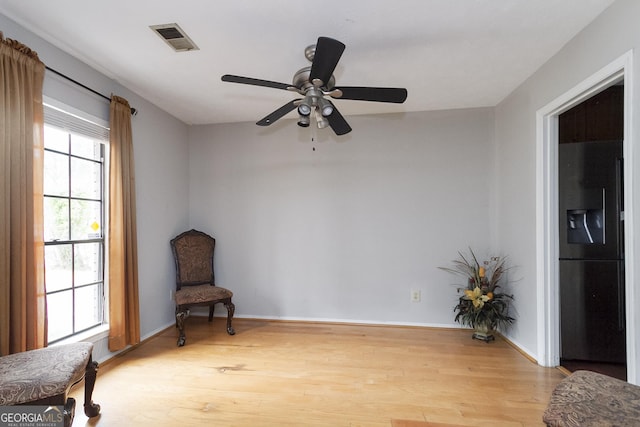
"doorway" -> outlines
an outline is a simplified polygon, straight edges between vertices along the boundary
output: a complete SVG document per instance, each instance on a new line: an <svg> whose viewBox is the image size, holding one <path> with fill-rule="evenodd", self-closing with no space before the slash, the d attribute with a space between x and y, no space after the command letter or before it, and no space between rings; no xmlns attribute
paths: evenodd
<svg viewBox="0 0 640 427"><path fill-rule="evenodd" d="M560 316L560 365L570 371L586 369L626 380L626 340L624 250L624 206L623 149L624 127L624 81L620 80L558 116L558 224Z"/></svg>
<svg viewBox="0 0 640 427"><path fill-rule="evenodd" d="M631 116L633 104L632 89L634 85L632 68L634 52L628 51L543 107L536 112L536 249L537 273L536 277L537 295L537 360L540 365L550 367L560 367L561 350L560 311L560 278L558 238L559 234L558 171L559 116L587 99L620 81L624 81L624 119L623 164L625 213L624 234L624 275L627 285L624 292L625 302L627 381L634 384L640 384L639 330L640 326L640 294L635 288L635 251L633 242L635 218L634 201L635 186L633 176L634 148Z"/></svg>

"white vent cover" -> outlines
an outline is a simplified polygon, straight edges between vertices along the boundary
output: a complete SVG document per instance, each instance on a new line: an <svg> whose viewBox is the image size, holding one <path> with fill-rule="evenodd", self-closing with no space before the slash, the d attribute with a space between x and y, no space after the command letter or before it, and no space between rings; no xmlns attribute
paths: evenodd
<svg viewBox="0 0 640 427"><path fill-rule="evenodd" d="M168 44L177 52L181 52L195 50L200 50L195 44L175 22L170 24L154 25L149 27L155 32Z"/></svg>

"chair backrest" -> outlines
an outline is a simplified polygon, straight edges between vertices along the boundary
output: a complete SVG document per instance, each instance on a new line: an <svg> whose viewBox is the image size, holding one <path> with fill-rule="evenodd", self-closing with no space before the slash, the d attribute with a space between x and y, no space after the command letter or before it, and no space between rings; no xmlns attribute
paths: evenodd
<svg viewBox="0 0 640 427"><path fill-rule="evenodd" d="M178 291L182 286L206 284L215 285L215 280L213 263L215 244L214 238L202 232L193 229L182 233L170 241L171 246L176 266L176 287Z"/></svg>

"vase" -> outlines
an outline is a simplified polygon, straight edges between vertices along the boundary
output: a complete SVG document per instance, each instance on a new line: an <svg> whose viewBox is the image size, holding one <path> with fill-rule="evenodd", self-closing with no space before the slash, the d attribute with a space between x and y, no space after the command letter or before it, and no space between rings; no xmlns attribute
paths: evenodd
<svg viewBox="0 0 640 427"><path fill-rule="evenodd" d="M484 322L480 322L474 326L475 332L471 338L481 340L488 343L489 342L495 340L495 338L493 334L493 330L489 324Z"/></svg>

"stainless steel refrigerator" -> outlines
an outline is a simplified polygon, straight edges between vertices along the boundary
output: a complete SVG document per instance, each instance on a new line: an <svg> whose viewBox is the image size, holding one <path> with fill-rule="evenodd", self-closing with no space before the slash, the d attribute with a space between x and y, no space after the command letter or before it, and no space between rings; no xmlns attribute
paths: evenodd
<svg viewBox="0 0 640 427"><path fill-rule="evenodd" d="M559 217L561 352L561 359L596 362L625 363L626 359L624 295L624 211L622 169L622 141L599 141L595 142L564 143L559 145Z"/></svg>

